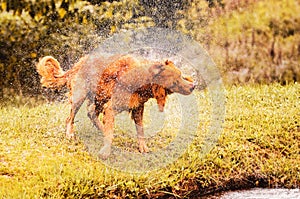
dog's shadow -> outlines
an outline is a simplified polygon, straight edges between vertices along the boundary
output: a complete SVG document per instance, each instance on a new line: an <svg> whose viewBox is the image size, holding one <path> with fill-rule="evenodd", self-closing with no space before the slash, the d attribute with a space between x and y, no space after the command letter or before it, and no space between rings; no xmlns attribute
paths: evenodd
<svg viewBox="0 0 300 199"><path fill-rule="evenodd" d="M139 172L149 171L161 168L175 161L187 148L189 144L196 136L200 136L201 138L206 134L198 135L197 131L199 123L194 121L193 118L185 117L189 115L182 114L188 111L193 116L196 121L198 121L196 116L198 110L191 109L187 110L180 104L179 95L173 94L175 95L168 96L168 103L166 104L164 112L159 112L157 105L155 100L149 100L145 105L144 118L145 136L150 152L145 154L139 152L136 140L136 131L134 122L132 121L128 112L124 112L115 116L114 139L111 154L106 160L102 160L99 156L99 152L103 145L103 134L97 130L87 116L87 114L85 103L79 111L75 119L76 123L76 134L86 147L86 149L92 157L108 166L118 170L141 173ZM203 105L203 113L204 115L207 107ZM203 114L202 118L206 118ZM100 116L100 120L102 120L101 115ZM186 121L185 125L182 124Z"/></svg>

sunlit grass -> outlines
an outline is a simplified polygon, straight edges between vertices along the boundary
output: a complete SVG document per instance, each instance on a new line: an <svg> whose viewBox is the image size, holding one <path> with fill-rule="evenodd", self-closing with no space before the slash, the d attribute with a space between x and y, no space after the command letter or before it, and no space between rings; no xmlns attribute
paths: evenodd
<svg viewBox="0 0 300 199"><path fill-rule="evenodd" d="M226 118L223 132L216 147L204 158L199 157L200 144L202 139L200 135L207 132L207 119L200 118L204 125L199 127L198 137L183 156L173 163L159 170L137 174L122 172L106 166L93 155L90 155L82 140L68 141L65 137L65 119L69 112L69 106L63 103L50 104L40 103L34 104L28 103L23 106L7 105L0 107L0 196L6 198L38 198L42 197L57 198L68 197L72 198L89 197L138 197L147 196L152 197L166 195L183 196L197 194L202 194L230 189L259 186L264 187L286 187L291 188L300 186L300 96L300 84L281 86L276 84L269 86L255 86L233 87L227 88ZM166 143L173 139L173 135L166 130L154 135L154 139L149 141L149 146L151 150L165 147ZM123 137L116 137L114 145L133 151L137 150L136 138L123 132ZM209 111L205 113L205 105L209 105L207 92L202 92L199 99L202 104L200 108L201 117L209 116ZM121 129L117 129L117 133L122 134ZM76 130L80 129L78 120ZM160 140L165 136L166 140Z"/></svg>

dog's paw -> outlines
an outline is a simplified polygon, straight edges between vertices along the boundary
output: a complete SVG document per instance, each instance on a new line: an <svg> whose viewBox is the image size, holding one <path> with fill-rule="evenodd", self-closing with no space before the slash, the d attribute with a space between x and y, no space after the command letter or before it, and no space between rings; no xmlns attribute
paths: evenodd
<svg viewBox="0 0 300 199"><path fill-rule="evenodd" d="M75 140L76 138L74 133L68 133L67 131L66 136L66 138L70 140Z"/></svg>
<svg viewBox="0 0 300 199"><path fill-rule="evenodd" d="M142 153L148 153L149 151L149 150L145 143L140 143L139 146L139 151Z"/></svg>
<svg viewBox="0 0 300 199"><path fill-rule="evenodd" d="M71 140L75 140L75 136L73 128L73 125L69 123L67 123L66 136L67 139Z"/></svg>
<svg viewBox="0 0 300 199"><path fill-rule="evenodd" d="M104 160L108 158L111 153L111 147L112 146L106 145L102 147L99 153L99 157Z"/></svg>

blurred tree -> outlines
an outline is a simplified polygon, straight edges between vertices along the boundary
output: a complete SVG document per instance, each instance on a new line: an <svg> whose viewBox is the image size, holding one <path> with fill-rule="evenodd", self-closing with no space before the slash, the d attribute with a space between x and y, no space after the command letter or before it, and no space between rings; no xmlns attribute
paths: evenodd
<svg viewBox="0 0 300 199"><path fill-rule="evenodd" d="M141 14L145 16L152 18L156 25L156 26L166 28L170 28L175 29L176 27L177 21L183 17L183 16L180 11L182 11L186 9L188 5L188 1L176 0L171 1L167 0L140 0L141 5L143 6L144 10Z"/></svg>
<svg viewBox="0 0 300 199"><path fill-rule="evenodd" d="M223 0L205 0L208 2L208 6L210 7L214 7L219 6L224 7L225 4L224 4Z"/></svg>
<svg viewBox="0 0 300 199"><path fill-rule="evenodd" d="M93 5L100 5L104 2L107 2L112 3L113 1L117 1L115 0L106 0L108 1L102 0L86 0L89 2ZM119 1L121 0L117 0Z"/></svg>
<svg viewBox="0 0 300 199"><path fill-rule="evenodd" d="M0 73L1 78L0 83L1 88L0 93L0 97L4 97L5 93L10 93L14 91L21 96L25 93L34 94L39 93L39 79L35 69L35 63L39 57L50 53L50 49L57 49L57 55L64 57L68 56L61 47L65 45L75 47L71 50L67 52L73 55L78 54L83 47L79 45L85 41L80 41L89 31L84 29L82 25L73 22L80 20L82 10L75 8L75 0L69 0L53 1L43 0L38 3L31 1L1 0L1 6L0 21L1 25L0 40L0 64L1 68ZM70 40L65 36L70 36ZM51 51L51 54L56 54ZM88 24L85 28L89 27Z"/></svg>
<svg viewBox="0 0 300 199"><path fill-rule="evenodd" d="M95 34L91 36L95 26L87 21L89 11L84 8L89 5L84 3L76 4L77 0L64 0L56 1L52 0L30 1L1 0L0 27L1 27L0 38L0 98L3 98L7 94L14 92L21 95L26 94L36 94L40 92L39 79L35 69L35 62L37 62L39 57L50 54L57 57L61 61L64 68L68 68L77 58L83 54L88 52L92 47L90 40L94 40L96 45L98 39Z"/></svg>

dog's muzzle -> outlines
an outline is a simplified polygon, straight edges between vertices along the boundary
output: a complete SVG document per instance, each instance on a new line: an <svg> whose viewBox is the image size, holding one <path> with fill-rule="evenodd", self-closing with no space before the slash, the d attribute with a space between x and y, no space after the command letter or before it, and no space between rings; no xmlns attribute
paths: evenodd
<svg viewBox="0 0 300 199"><path fill-rule="evenodd" d="M198 82L196 81L194 81L191 86L190 91L192 92L198 84Z"/></svg>

